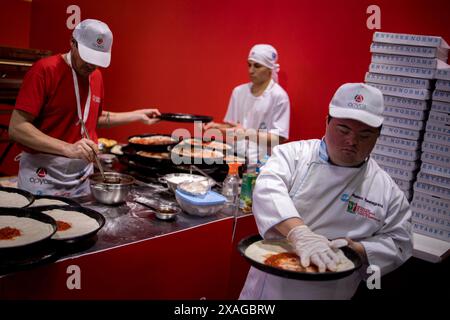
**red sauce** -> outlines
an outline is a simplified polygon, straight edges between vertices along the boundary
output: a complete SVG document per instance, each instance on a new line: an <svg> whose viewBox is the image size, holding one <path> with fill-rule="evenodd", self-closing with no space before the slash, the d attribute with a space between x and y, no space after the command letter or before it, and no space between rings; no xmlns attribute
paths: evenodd
<svg viewBox="0 0 450 320"><path fill-rule="evenodd" d="M282 252L284 253L274 254L268 257L264 262L267 265L287 270L301 272L318 272L318 268L313 265L308 266L310 267L304 268L300 263L300 259L295 253L287 252Z"/></svg>
<svg viewBox="0 0 450 320"><path fill-rule="evenodd" d="M63 221L58 221L60 220L56 221L57 223L57 231L63 231L67 230L71 228L71 225L70 224Z"/></svg>
<svg viewBox="0 0 450 320"><path fill-rule="evenodd" d="M21 233L19 229L9 227L5 227L0 229L0 240L11 240L21 235Z"/></svg>

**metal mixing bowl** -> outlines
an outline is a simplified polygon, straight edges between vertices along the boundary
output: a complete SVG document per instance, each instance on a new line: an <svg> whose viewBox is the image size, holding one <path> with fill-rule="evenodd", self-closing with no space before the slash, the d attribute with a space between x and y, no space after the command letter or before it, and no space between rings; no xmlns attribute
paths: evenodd
<svg viewBox="0 0 450 320"><path fill-rule="evenodd" d="M131 176L124 174L113 172L105 172L106 181L105 182L100 172L96 173L89 176L90 186L91 192L93 196L98 202L109 205L118 204L124 202L130 191L135 179Z"/></svg>

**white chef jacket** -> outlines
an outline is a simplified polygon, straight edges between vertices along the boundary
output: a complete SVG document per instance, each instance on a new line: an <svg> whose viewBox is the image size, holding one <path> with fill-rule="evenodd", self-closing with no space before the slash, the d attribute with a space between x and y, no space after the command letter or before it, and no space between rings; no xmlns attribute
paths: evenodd
<svg viewBox="0 0 450 320"><path fill-rule="evenodd" d="M382 275L395 269L412 255L411 212L407 199L389 175L380 168L374 160L370 158L361 166L357 168L340 167L329 163L325 141L314 139L289 143L275 147L272 156L262 170L257 180L253 194L253 211L260 234L266 239L276 239L284 237L273 227L281 222L292 217L300 217L311 230L330 239L348 237L361 243L365 248L369 263L380 267ZM268 274L252 267L239 299L350 299L354 294L363 275L367 275L364 265L360 271L339 280L327 281L305 281L288 279Z"/></svg>
<svg viewBox="0 0 450 320"><path fill-rule="evenodd" d="M290 106L289 97L283 88L272 80L261 96L255 97L251 92L252 83L248 83L238 86L233 90L225 117L224 122L236 124L239 123L246 129L265 129L269 132L287 139L289 136Z"/></svg>

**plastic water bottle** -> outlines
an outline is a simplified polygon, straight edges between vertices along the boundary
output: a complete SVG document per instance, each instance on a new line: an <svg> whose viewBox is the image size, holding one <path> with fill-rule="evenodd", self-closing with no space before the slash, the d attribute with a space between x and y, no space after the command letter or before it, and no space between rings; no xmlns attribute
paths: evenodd
<svg viewBox="0 0 450 320"><path fill-rule="evenodd" d="M238 169L240 165L239 163L228 163L229 169L228 174L223 183L222 188L222 194L226 199L225 209L225 213L229 213L229 214L233 213L233 209L237 206L237 204L239 193L239 180Z"/></svg>

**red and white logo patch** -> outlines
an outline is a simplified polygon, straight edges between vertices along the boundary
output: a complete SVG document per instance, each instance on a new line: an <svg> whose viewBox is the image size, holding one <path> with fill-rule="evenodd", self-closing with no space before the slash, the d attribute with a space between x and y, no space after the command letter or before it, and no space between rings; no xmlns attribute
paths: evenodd
<svg viewBox="0 0 450 320"><path fill-rule="evenodd" d="M36 172L37 176L41 178L44 178L47 174L47 170L44 168L41 167L37 169Z"/></svg>
<svg viewBox="0 0 450 320"><path fill-rule="evenodd" d="M355 98L354 98L357 103L359 103L363 102L364 98L362 95L356 95Z"/></svg>
<svg viewBox="0 0 450 320"><path fill-rule="evenodd" d="M102 45L103 43L103 38L97 38L97 43L98 45Z"/></svg>

